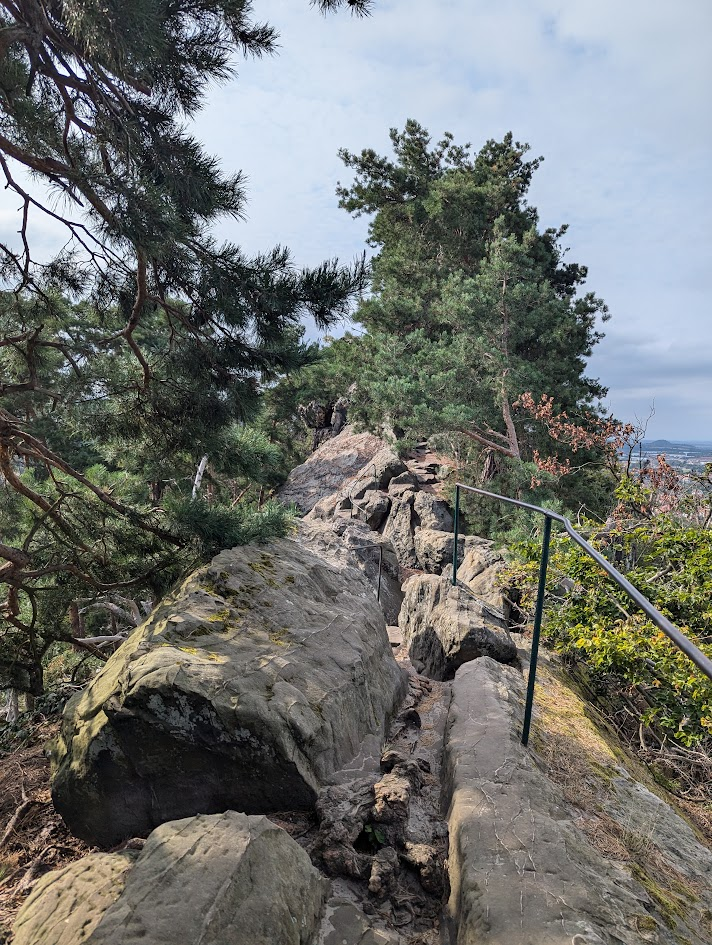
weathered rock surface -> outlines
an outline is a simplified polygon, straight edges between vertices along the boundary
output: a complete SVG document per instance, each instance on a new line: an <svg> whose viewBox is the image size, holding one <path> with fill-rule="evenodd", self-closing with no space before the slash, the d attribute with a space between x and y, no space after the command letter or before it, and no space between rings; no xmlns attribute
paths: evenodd
<svg viewBox="0 0 712 945"><path fill-rule="evenodd" d="M305 425L313 429L312 450L314 450L327 439L337 436L345 426L347 422L348 402L346 398L340 397L333 403L322 403L313 401L305 406L298 407L298 412Z"/></svg>
<svg viewBox="0 0 712 945"><path fill-rule="evenodd" d="M345 511L351 518L352 501L340 492L328 495L317 501L313 507L306 515L304 519L312 519L325 521Z"/></svg>
<svg viewBox="0 0 712 945"><path fill-rule="evenodd" d="M352 478L350 482L346 484L346 490L351 497L358 499L362 498L367 491L388 489L394 478L404 474L408 474L407 468L401 459L388 446L383 446Z"/></svg>
<svg viewBox="0 0 712 945"><path fill-rule="evenodd" d="M367 490L361 500L353 500L353 512L356 517L366 522L370 529L375 530L379 529L389 512L391 505L391 500L387 494L381 491L373 490Z"/></svg>
<svg viewBox="0 0 712 945"><path fill-rule="evenodd" d="M419 568L427 573L436 574L441 574L445 567L452 564L454 544L454 535L449 532L419 527L414 529L414 546ZM462 558L465 548L465 537L461 535L458 539L458 559Z"/></svg>
<svg viewBox="0 0 712 945"><path fill-rule="evenodd" d="M288 834L265 818L228 811L219 815L202 815L165 824L153 831L140 854L92 854L41 880L21 910L15 926L15 943L22 945L160 945L310 945L314 941L328 887L303 850Z"/></svg>
<svg viewBox="0 0 712 945"><path fill-rule="evenodd" d="M517 650L507 628L507 623L502 612L474 597L464 588L453 586L448 578L434 575L413 575L404 585L405 596L399 619L399 625L413 665L417 671L436 679L449 679L463 663L487 655L500 662L509 663L517 657Z"/></svg>
<svg viewBox="0 0 712 945"><path fill-rule="evenodd" d="M138 854L133 851L123 851L117 854L97 853L81 858L63 869L48 873L40 878L20 910L13 929L15 945L74 945L93 942L92 934L108 909L113 905L124 890L128 876Z"/></svg>
<svg viewBox="0 0 712 945"><path fill-rule="evenodd" d="M286 482L278 491L278 499L285 504L295 504L302 514L309 512L318 501L339 492L346 481L356 474L380 452L384 450L384 441L368 433L355 433L352 427L345 426L338 435L327 439L304 463L292 470Z"/></svg>
<svg viewBox="0 0 712 945"><path fill-rule="evenodd" d="M417 491L414 501L414 511L421 528L447 532L453 532L454 520L447 502L428 492Z"/></svg>
<svg viewBox="0 0 712 945"><path fill-rule="evenodd" d="M387 722L406 689L402 673L393 658L383 616L371 585L346 553L329 561L291 540L283 539L264 546L247 546L223 552L165 599L110 660L86 690L68 702L55 755L53 800L73 834L104 847L148 832L162 822L196 814L236 809L251 813L312 807L319 789L335 771L360 752L364 739L382 740Z"/></svg>
<svg viewBox="0 0 712 945"><path fill-rule="evenodd" d="M391 479L388 485L388 492L392 497L403 498L409 495L413 498L412 494L418 489L418 480L416 476L404 467L404 471Z"/></svg>
<svg viewBox="0 0 712 945"><path fill-rule="evenodd" d="M477 536L468 536L465 555L458 565L458 579L469 586L484 572L493 568L497 570L504 560L501 552L496 549L493 541Z"/></svg>
<svg viewBox="0 0 712 945"><path fill-rule="evenodd" d="M683 941L703 945L709 936L687 918L694 910L703 917L710 896L696 904L712 855L696 841L688 826L664 804L666 814L656 813L668 823L668 830L679 829L687 845L695 844L696 852L689 848L688 871L697 872L698 885L688 905L671 912L663 905L668 895L662 888L653 896L654 884L634 878L637 864L604 857L577 825L581 821L530 753L520 745L524 683L519 671L484 658L463 666L455 677L446 738L444 770L445 799L449 804L450 849L449 853L451 940L458 945L482 942L491 945L637 945L643 941L669 945ZM645 819L656 805L653 800L635 815ZM659 829L650 823L641 825L646 837Z"/></svg>
<svg viewBox="0 0 712 945"><path fill-rule="evenodd" d="M397 933L374 929L366 916L354 903L344 898L334 897L326 903L326 912L316 945L399 945L401 940Z"/></svg>
<svg viewBox="0 0 712 945"><path fill-rule="evenodd" d="M405 568L417 568L418 564L415 548L413 532L412 515L413 494L411 493L409 498L393 498L390 512L383 530L383 537L390 541L395 551L399 564Z"/></svg>
<svg viewBox="0 0 712 945"><path fill-rule="evenodd" d="M300 522L297 539L304 546L330 561L355 564L361 569L372 585L374 592L378 593L379 579L379 561L382 555L380 589L380 605L388 624L396 624L404 596L399 575L399 563L392 545L384 536L369 529L366 523L346 516L323 520L314 519L311 514Z"/></svg>

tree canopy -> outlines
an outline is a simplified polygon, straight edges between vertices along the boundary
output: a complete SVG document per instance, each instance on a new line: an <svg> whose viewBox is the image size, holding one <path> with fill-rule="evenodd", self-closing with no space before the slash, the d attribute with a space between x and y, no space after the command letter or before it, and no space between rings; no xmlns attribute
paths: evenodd
<svg viewBox="0 0 712 945"><path fill-rule="evenodd" d="M423 437L446 430L477 444L491 459L492 453L518 460L532 458L535 449L552 445L542 425L519 401L527 393L537 402L546 394L560 411L574 415L594 409L605 388L585 374L586 360L600 337L596 321L608 318L606 305L592 293L582 291L587 273L585 266L566 261L562 240L567 227L540 230L536 209L527 203L528 190L541 159L527 159L528 148L507 135L501 142L490 140L477 152L455 143L451 133L435 144L418 122L408 121L403 132L391 130L394 158L382 157L369 148L358 154L340 152L345 165L355 173L352 184L338 187L340 205L353 215L370 215L369 239L376 252L372 261L372 295L360 305L356 318L368 330L364 337L352 339L355 383L354 405L364 423L372 427L389 426L398 435Z"/></svg>
<svg viewBox="0 0 712 945"><path fill-rule="evenodd" d="M242 497L248 486L272 483L281 459L270 440L246 424L255 418L265 385L314 358L313 346L304 344L301 321L307 313L322 327L347 313L366 276L362 261L346 268L334 260L301 272L281 245L251 259L237 246L216 241L212 229L222 216L241 217L246 202L242 175L226 176L184 125L200 107L210 84L231 77L238 56L261 56L275 51L275 29L255 20L247 0L66 0L55 2L0 0L0 175L18 199L19 239L0 241L0 484L2 617L5 646L0 646L0 687L41 690L41 656L52 640L80 638L82 611L115 615L116 595L138 600L159 595L186 567L220 547L284 527L284 514L269 507L255 517ZM64 227L67 242L49 260L33 239L35 218ZM369 3L358 0L319 0L323 13L341 7L367 14Z"/></svg>

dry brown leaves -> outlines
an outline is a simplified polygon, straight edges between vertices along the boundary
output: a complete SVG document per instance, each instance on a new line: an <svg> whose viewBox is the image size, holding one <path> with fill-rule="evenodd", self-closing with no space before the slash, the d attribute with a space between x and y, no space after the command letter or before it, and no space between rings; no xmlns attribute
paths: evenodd
<svg viewBox="0 0 712 945"><path fill-rule="evenodd" d="M91 851L91 847L71 836L52 804L50 797L48 743L57 733L58 721L40 722L32 727L31 743L14 751L0 753L0 943L6 941L17 911L38 878L48 871L61 868Z"/></svg>

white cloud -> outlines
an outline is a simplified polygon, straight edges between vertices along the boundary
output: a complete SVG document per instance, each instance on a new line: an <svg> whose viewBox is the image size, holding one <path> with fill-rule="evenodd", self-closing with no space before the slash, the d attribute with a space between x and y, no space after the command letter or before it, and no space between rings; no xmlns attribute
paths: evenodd
<svg viewBox="0 0 712 945"><path fill-rule="evenodd" d="M613 313L605 341L594 354L590 370L611 387L610 404L619 416L646 415L651 398L657 404L651 434L712 439L712 417L707 390L712 369L708 280L712 202L708 167L712 130L708 115L712 80L712 5L706 0L471 0L376 0L372 18L357 21L346 15L322 17L304 0L255 0L257 18L270 20L280 30L282 48L279 57L239 63L239 80L214 91L195 128L228 169L242 169L248 175L248 222L224 224L220 232L256 252L278 242L291 246L300 265L335 255L349 259L363 248L367 221L350 219L336 207L335 182L349 177L336 156L338 148L388 150L388 128L414 116L436 136L446 129L476 146L509 130L546 158L531 191L544 225L572 224L566 239L572 259L589 265L589 286L606 299ZM0 229L6 230L8 198L0 201ZM679 370L693 354L695 370Z"/></svg>

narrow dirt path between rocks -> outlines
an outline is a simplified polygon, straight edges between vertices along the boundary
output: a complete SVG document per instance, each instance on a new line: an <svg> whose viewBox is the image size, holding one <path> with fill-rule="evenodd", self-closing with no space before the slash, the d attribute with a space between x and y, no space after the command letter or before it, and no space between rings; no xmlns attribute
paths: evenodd
<svg viewBox="0 0 712 945"><path fill-rule="evenodd" d="M441 917L448 894L447 864L448 832L441 805L441 771L443 739L451 695L451 683L435 681L415 673L404 646L394 650L397 661L409 674L408 694L391 726L381 757L359 759L354 767L334 778L335 783L320 792L315 815L284 812L269 817L289 832L309 852L313 862L332 880L332 892L317 945L441 945Z"/></svg>

